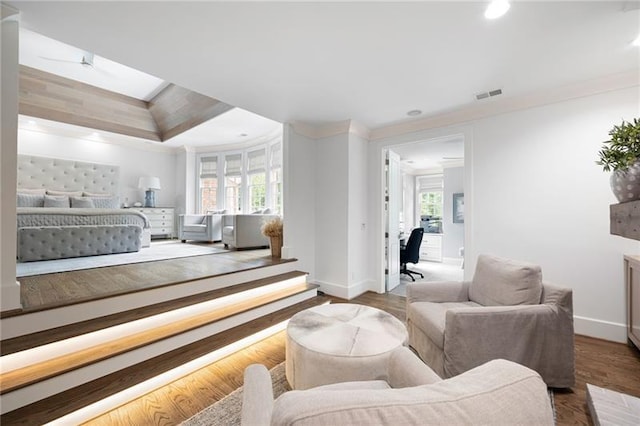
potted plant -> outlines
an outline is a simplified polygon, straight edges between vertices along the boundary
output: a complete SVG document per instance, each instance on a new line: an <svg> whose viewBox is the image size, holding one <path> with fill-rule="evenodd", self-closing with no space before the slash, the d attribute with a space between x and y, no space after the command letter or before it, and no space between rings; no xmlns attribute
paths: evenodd
<svg viewBox="0 0 640 426"><path fill-rule="evenodd" d="M640 119L634 118L632 122L627 122L623 120L621 124L613 127L609 134L611 138L604 142L604 146L599 153L599 159L596 163L602 166L604 171L613 171L610 181L612 190L619 202L626 202L640 199Z"/></svg>
<svg viewBox="0 0 640 426"><path fill-rule="evenodd" d="M262 225L261 230L262 234L270 238L270 243L271 253L272 257L281 258L281 249L283 242L283 222L280 217L276 217L267 221Z"/></svg>

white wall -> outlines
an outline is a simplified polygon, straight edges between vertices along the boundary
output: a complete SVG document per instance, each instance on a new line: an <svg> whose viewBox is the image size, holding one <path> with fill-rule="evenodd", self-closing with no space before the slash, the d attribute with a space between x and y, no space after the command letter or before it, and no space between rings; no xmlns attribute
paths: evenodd
<svg viewBox="0 0 640 426"><path fill-rule="evenodd" d="M348 133L319 139L315 142L317 163L315 184L316 208L315 230L316 234L316 254L315 267L316 281L322 286L324 291L336 295L343 295L344 291L348 285L348 222L348 199L349 167L348 160L349 148Z"/></svg>
<svg viewBox="0 0 640 426"><path fill-rule="evenodd" d="M28 129L20 128L18 134L18 153L39 156L115 165L120 166L120 190L118 195L123 203L127 198L130 206L136 201L144 202L144 190L138 189L138 179L142 176L156 176L160 178L162 189L156 192L156 205L160 207L175 207L177 202L176 191L176 154L172 151L146 149L99 142L87 139L81 139Z"/></svg>
<svg viewBox="0 0 640 426"><path fill-rule="evenodd" d="M491 253L531 261L542 265L545 280L573 288L576 331L588 334L607 333L599 336L624 342L625 303L622 254L638 253L640 243L609 234L609 205L616 202L608 183L609 175L594 164L597 154L613 125L638 116L639 101L637 87L596 95L481 120L474 127L474 149L475 221L476 225L475 246L477 253Z"/></svg>
<svg viewBox="0 0 640 426"><path fill-rule="evenodd" d="M367 157L368 141L360 136L350 133L348 144L348 221L347 225L348 229L347 255L348 263L348 286L347 297L350 298L367 291L371 277L371 260L368 255L368 249L370 244L367 231L369 226L368 207L368 195L367 191L368 183Z"/></svg>
<svg viewBox="0 0 640 426"><path fill-rule="evenodd" d="M309 137L303 136L295 132L290 124L285 124L283 136L283 198L284 242L282 254L284 258L297 258L300 270L310 273L309 279L311 283L314 279L316 249L315 244L316 230L315 223L316 219L315 174L316 162L315 141Z"/></svg>
<svg viewBox="0 0 640 426"><path fill-rule="evenodd" d="M489 253L541 264L545 281L572 288L573 294L576 333L617 341L626 341L623 254L639 253L640 242L609 235L609 205L616 202L608 183L609 175L596 165L597 153L613 125L640 115L639 91L637 86L535 107L485 118L460 126L430 129L380 140L372 144L369 156L372 170L384 146L392 145L450 134L465 134L465 276L473 271L478 253ZM372 176L372 195L379 191L378 176ZM377 216L373 227L381 224ZM379 257L378 253L372 252L371 256Z"/></svg>
<svg viewBox="0 0 640 426"><path fill-rule="evenodd" d="M464 193L464 167L455 167L453 168L445 168L443 171L443 219L443 257L448 258L460 258L459 249L464 246L464 223L453 223L453 193Z"/></svg>
<svg viewBox="0 0 640 426"><path fill-rule="evenodd" d="M416 176L408 173L403 173L404 203L403 209L404 213L404 232L408 234L412 231L411 230L419 225L416 221L416 199L415 184Z"/></svg>
<svg viewBox="0 0 640 426"><path fill-rule="evenodd" d="M15 160L17 149L18 91L18 59L19 25L17 18L17 10L0 3L1 14L3 18L0 24L1 35L0 40L0 109L1 113L0 138L0 196L1 200L0 219L0 307L2 311L20 308L20 289L16 281L15 265L16 253L16 172Z"/></svg>

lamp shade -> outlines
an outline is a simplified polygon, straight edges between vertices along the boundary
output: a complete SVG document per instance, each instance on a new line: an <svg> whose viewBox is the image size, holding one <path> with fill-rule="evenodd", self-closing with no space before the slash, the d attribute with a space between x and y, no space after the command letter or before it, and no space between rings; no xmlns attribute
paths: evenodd
<svg viewBox="0 0 640 426"><path fill-rule="evenodd" d="M139 178L138 188L146 190L149 189L157 190L161 189L160 181L161 180L157 177L144 176Z"/></svg>

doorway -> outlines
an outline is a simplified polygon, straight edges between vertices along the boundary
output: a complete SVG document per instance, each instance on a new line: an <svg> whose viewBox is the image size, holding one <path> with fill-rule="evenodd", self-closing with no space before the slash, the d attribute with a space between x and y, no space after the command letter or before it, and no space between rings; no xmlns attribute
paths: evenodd
<svg viewBox="0 0 640 426"><path fill-rule="evenodd" d="M417 272L413 276L416 282L463 280L463 265L465 238L464 207L465 188L464 135L457 135L396 145L384 151L391 150L399 156L401 203L399 214L391 214L389 209L385 208L385 230L394 229L393 221L397 221L400 241L408 239L412 229L420 227L425 231L419 250L419 260L415 263L409 263L407 269ZM402 295L406 294L406 284L414 281L409 275L401 274L397 286L391 286L388 279L391 275L387 274L385 291ZM388 250L389 244L386 244L386 272L391 268Z"/></svg>

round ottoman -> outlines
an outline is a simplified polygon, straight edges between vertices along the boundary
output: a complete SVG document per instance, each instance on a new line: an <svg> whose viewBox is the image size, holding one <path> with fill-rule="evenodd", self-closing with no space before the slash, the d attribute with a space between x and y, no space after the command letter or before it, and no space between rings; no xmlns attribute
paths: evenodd
<svg viewBox="0 0 640 426"><path fill-rule="evenodd" d="M387 361L394 349L406 344L408 335L404 324L393 316L379 309L361 305L340 303L319 306L302 311L292 317L287 327L286 352L286 377L292 389L300 390L328 384L350 381L385 379Z"/></svg>

